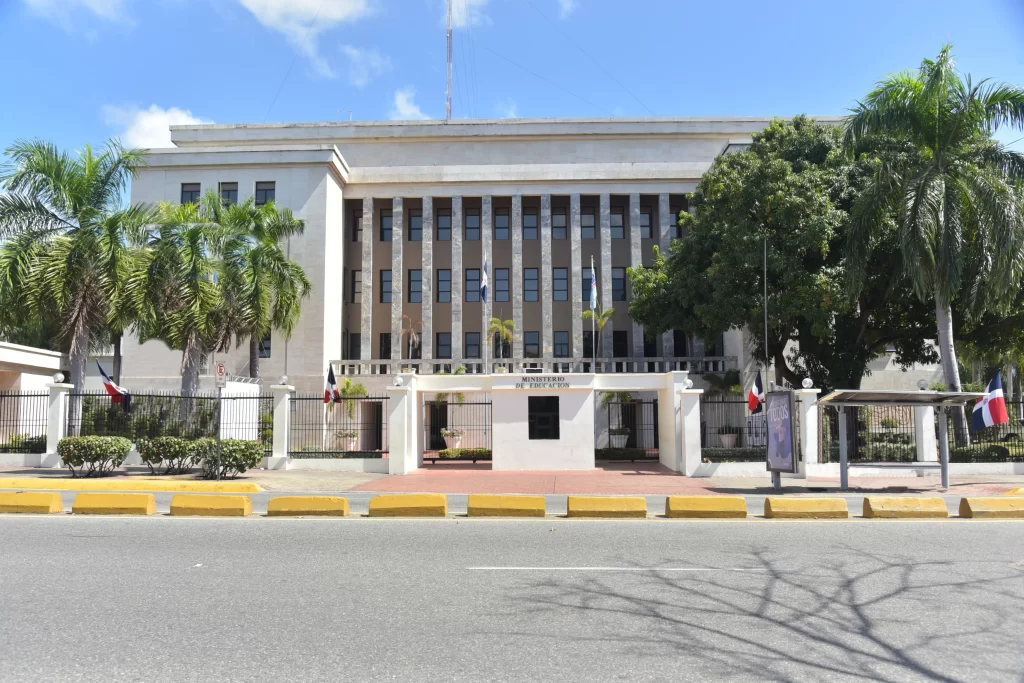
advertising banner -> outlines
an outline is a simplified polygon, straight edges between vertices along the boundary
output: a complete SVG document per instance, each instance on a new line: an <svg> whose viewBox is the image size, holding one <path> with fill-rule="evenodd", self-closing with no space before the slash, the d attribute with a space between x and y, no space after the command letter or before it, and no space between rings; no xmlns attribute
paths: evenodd
<svg viewBox="0 0 1024 683"><path fill-rule="evenodd" d="M797 472L793 397L792 392L769 392L766 397L766 417L768 425L767 433L767 470L777 472Z"/></svg>

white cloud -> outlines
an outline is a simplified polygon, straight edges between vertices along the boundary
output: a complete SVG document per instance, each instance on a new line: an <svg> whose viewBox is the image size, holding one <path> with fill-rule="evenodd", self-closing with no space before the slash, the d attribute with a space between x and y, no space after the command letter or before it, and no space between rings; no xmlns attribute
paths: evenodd
<svg viewBox="0 0 1024 683"><path fill-rule="evenodd" d="M465 28L474 25L488 23L489 19L484 12L484 9L490 0L454 0L452 11L452 23L454 28ZM446 1L441 3L444 10L442 16L442 23L446 23L447 5Z"/></svg>
<svg viewBox="0 0 1024 683"><path fill-rule="evenodd" d="M577 0L558 0L560 16L563 19L567 18L578 6Z"/></svg>
<svg viewBox="0 0 1024 683"><path fill-rule="evenodd" d="M503 102L499 102L495 107L501 118L518 118L518 115L516 103L510 98Z"/></svg>
<svg viewBox="0 0 1024 683"><path fill-rule="evenodd" d="M363 87L376 77L391 68L391 60L374 48L362 49L347 45L343 45L342 50L349 59L349 80L352 85Z"/></svg>
<svg viewBox="0 0 1024 683"><path fill-rule="evenodd" d="M418 105L414 102L415 92L413 88L400 89L395 92L393 105L389 115L390 119L395 120L420 120L429 119L430 117L422 111Z"/></svg>
<svg viewBox="0 0 1024 683"><path fill-rule="evenodd" d="M179 125L209 123L214 122L194 116L191 111L173 107L164 109L154 104L147 109L140 109L136 107L119 107L107 105L103 107L103 117L107 124L118 128L118 136L124 146L131 148L150 148L173 147L169 129L169 125Z"/></svg>
<svg viewBox="0 0 1024 683"><path fill-rule="evenodd" d="M126 0L22 0L28 9L37 15L56 24L69 33L82 33L91 38L96 38L91 28L82 21L82 12L90 13L103 20L114 22L131 23L125 11Z"/></svg>
<svg viewBox="0 0 1024 683"><path fill-rule="evenodd" d="M332 78L334 74L329 64L318 52L318 35L342 23L356 20L370 13L370 0L239 0L263 25L284 35L295 49L307 57L320 75Z"/></svg>

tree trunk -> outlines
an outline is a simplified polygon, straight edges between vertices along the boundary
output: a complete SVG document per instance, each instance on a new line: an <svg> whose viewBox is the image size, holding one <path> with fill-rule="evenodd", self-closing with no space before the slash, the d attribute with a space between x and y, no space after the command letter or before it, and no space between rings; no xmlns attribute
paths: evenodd
<svg viewBox="0 0 1024 683"><path fill-rule="evenodd" d="M201 358L201 346L198 340L190 336L186 343L183 353L182 371L181 392L183 396L191 397L195 395L198 389Z"/></svg>
<svg viewBox="0 0 1024 683"><path fill-rule="evenodd" d="M74 385L70 398L68 409L69 413L69 424L73 427L69 432L70 437L80 435L82 409L82 394L84 387L88 357L89 339L89 330L81 327L76 333L72 341L69 351L69 356L71 377L64 379Z"/></svg>
<svg viewBox="0 0 1024 683"><path fill-rule="evenodd" d="M258 379L260 376L260 363L259 340L255 335L251 335L249 341L249 377Z"/></svg>
<svg viewBox="0 0 1024 683"><path fill-rule="evenodd" d="M962 390L954 344L951 307L949 303L942 303L937 293L935 297L939 355L947 390L958 392ZM964 409L960 406L951 409L953 420L955 442L957 446L969 445L969 437Z"/></svg>
<svg viewBox="0 0 1024 683"><path fill-rule="evenodd" d="M983 367L983 363L981 359L974 359L972 362L972 382L978 383L982 381Z"/></svg>

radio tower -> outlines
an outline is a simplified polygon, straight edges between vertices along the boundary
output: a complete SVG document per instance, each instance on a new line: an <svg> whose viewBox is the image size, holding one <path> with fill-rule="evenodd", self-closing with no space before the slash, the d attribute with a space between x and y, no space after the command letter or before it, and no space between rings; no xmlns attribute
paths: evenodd
<svg viewBox="0 0 1024 683"><path fill-rule="evenodd" d="M453 0L448 0L447 5L447 80L446 103L446 120L450 121L452 117L452 80L453 58L452 21L452 4Z"/></svg>

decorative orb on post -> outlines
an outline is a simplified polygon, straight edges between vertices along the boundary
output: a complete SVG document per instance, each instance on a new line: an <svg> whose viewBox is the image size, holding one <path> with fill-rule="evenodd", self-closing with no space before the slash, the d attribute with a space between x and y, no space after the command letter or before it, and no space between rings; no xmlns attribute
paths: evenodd
<svg viewBox="0 0 1024 683"><path fill-rule="evenodd" d="M287 375L283 375L281 376L280 376L278 384L282 386L283 386L287 385L288 381L288 379Z"/></svg>
<svg viewBox="0 0 1024 683"><path fill-rule="evenodd" d="M53 380L55 384L59 384L63 382L64 380L64 375L62 372L58 372L53 375Z"/></svg>
<svg viewBox="0 0 1024 683"><path fill-rule="evenodd" d="M686 379L684 383L684 387L687 389L691 389L693 386L693 382L690 378Z"/></svg>
<svg viewBox="0 0 1024 683"><path fill-rule="evenodd" d="M811 378L807 377L802 380L802 387L805 389L811 389L813 386L813 381Z"/></svg>
<svg viewBox="0 0 1024 683"><path fill-rule="evenodd" d="M403 380L400 375L396 375L394 378L393 383L394 386L399 387L403 386Z"/></svg>
<svg viewBox="0 0 1024 683"><path fill-rule="evenodd" d="M917 383L917 385L918 389L923 391L927 389L929 385L927 380L923 379L919 379Z"/></svg>

